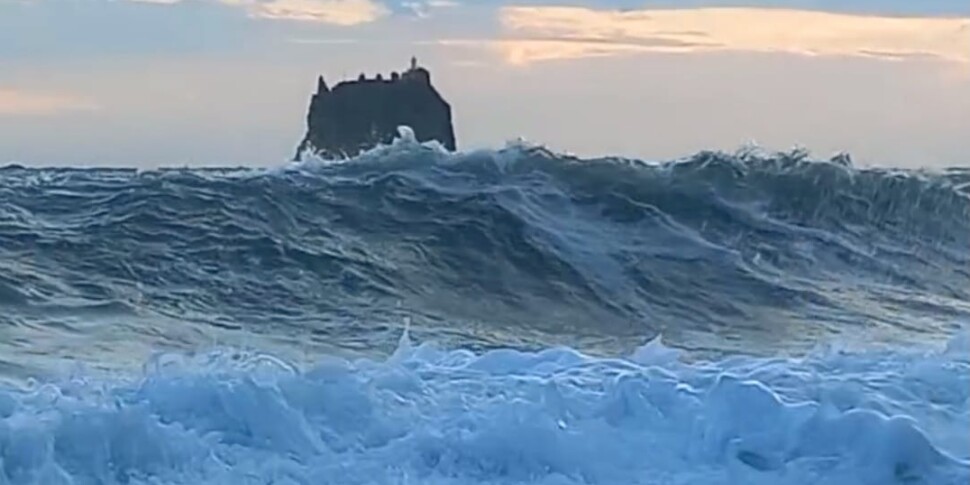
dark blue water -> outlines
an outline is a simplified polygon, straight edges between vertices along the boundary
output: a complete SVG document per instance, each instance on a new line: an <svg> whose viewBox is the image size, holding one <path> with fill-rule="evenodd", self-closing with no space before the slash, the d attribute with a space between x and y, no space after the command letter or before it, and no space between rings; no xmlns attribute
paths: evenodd
<svg viewBox="0 0 970 485"><path fill-rule="evenodd" d="M3 365L16 372L28 372L53 355L77 357L93 346L110 353L136 347L195 348L200 345L271 341L281 345L391 351L406 317L411 318L416 336L477 347L544 347L563 343L592 352L624 352L658 333L679 348L755 352L806 348L832 338L903 342L945 337L970 309L970 170L956 169L934 173L854 168L843 163L806 160L797 154L769 157L701 153L685 161L656 166L618 159L576 160L537 149L517 148L450 156L427 149L388 149L345 164L307 164L274 170L200 170L7 169L0 172L0 290Z"/></svg>
<svg viewBox="0 0 970 485"><path fill-rule="evenodd" d="M58 379L80 362L79 375L155 375L140 366L154 354L184 355L216 348L248 348L284 361L309 364L329 355L362 355L379 362L396 349L405 324L413 339L477 354L420 354L421 365L481 358L507 362L497 368L536 371L521 360L546 355L568 370L637 351L648 364L674 347L685 351L676 366L706 358L718 365L669 371L697 388L727 393L730 405L745 407L751 393L711 379L729 369L769 366L772 358L794 359L821 344L885 349L899 388L909 388L907 365L929 366L918 357L898 357L903 348L946 344L970 318L970 169L952 168L930 172L856 168L844 158L811 161L805 154L703 153L665 165L610 158L582 160L523 145L454 155L415 145L397 144L340 164L315 161L274 169L190 169L168 170L3 168L0 177L0 374L14 381ZM225 384L254 371L224 363L248 357L216 357L218 372L195 361L184 368L203 369L200 380L95 385L141 403L138 418L106 411L81 398L75 407L0 395L0 471L0 483L218 483L244 475L179 474L191 466L173 458L185 447L142 452L169 457L158 463L120 455L115 427L133 418L148 439L185 443L151 427L176 422L191 432L201 419L188 410L220 417L198 429L222 431L220 443L263 451L245 460L296 459L291 481L271 481L263 468L246 472L262 478L250 483L319 483L320 476L344 476L332 483L356 483L359 478L308 465L344 445L379 468L401 458L423 464L384 476L378 483L404 483L416 474L448 483L509 483L541 476L583 454L577 441L553 463L524 465L476 455L472 473L462 457L442 457L455 443L417 458L364 453L390 435L457 429L454 422L425 423L415 416L387 411L352 382L372 382L371 367L343 371L342 396L388 427L377 437L331 424L342 446L321 437L306 403L315 378L293 369L269 398ZM256 444L236 435L242 411L205 411L215 400L251 399L287 402L286 409L302 409L315 438L268 437ZM967 366L946 361L950 414L926 417L905 404L876 406L880 413L923 417L916 431L944 441L918 448L970 459L964 440L931 433L967 421L967 391L957 391ZM104 425L61 423L31 431L55 451L3 451L19 438L5 419L41 409L62 416L91 413ZM758 382L781 385L802 372L879 374L880 357L860 357L852 365L826 360L790 365ZM603 469L561 474L566 483L586 475L586 483L654 483L603 470L637 468L610 461ZM778 457L735 450L741 467L777 483ZM415 376L432 392L477 395L456 385L455 376L438 368ZM105 434L109 455L77 456L71 433ZM793 476L852 480L861 465L855 462L827 475L810 466ZM639 345L660 334L666 347L645 352ZM521 412L550 418L547 400ZM416 419L412 433L383 421ZM317 407L317 412L335 419L350 409ZM434 400L435 417L457 412ZM504 408L476 415L490 419L515 411ZM261 436L256 421L246 423L247 437ZM738 478L713 472L705 484ZM801 399L819 397L795 385ZM124 461L127 472L104 468ZM968 469L963 461L956 469L959 480ZM200 437L199 450L216 446ZM877 392L867 385L853 395ZM436 463L451 460L447 474Z"/></svg>

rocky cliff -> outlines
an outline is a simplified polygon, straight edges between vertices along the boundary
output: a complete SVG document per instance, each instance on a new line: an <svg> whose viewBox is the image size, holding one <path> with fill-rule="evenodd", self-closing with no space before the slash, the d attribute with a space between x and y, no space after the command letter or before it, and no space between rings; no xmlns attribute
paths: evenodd
<svg viewBox="0 0 970 485"><path fill-rule="evenodd" d="M402 74L394 73L386 80L380 75L370 80L361 75L358 80L341 82L330 89L321 76L318 81L317 92L312 96L307 117L307 132L297 151L297 161L307 151L328 158L346 158L382 143L390 143L397 135L399 126L408 126L413 130L416 139L421 142L435 140L451 151L457 150L450 106L432 85L429 71L418 66L413 58L411 68Z"/></svg>

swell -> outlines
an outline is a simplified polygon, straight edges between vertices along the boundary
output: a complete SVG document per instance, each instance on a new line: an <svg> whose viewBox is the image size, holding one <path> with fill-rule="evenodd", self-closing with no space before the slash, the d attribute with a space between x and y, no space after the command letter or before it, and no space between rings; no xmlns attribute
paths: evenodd
<svg viewBox="0 0 970 485"><path fill-rule="evenodd" d="M37 332L50 323L50 307L100 315L73 336L81 345L93 339L106 346L137 341L154 344L175 325L184 332L172 345L192 345L229 337L236 331L290 345L327 345L355 349L391 348L396 327L406 318L439 341L486 347L505 345L532 347L567 343L595 352L628 351L636 338L661 332L672 344L697 350L765 352L803 348L830 336L902 341L943 336L970 313L970 171L962 168L933 172L857 168L843 158L826 161L809 160L804 154L701 153L682 161L654 165L628 159L577 159L539 148L518 146L453 155L415 145L400 144L371 151L347 163L308 162L274 170L198 169L152 171L6 168L0 172L0 298L6 310L0 325L12 332Z"/></svg>

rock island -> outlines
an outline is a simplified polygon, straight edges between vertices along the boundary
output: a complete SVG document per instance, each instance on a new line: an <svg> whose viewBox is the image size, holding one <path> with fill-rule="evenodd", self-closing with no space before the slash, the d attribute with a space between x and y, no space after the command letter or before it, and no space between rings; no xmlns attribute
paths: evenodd
<svg viewBox="0 0 970 485"><path fill-rule="evenodd" d="M402 73L392 72L387 79L380 74L373 78L366 78L362 73L357 80L343 81L329 88L321 75L318 79L317 88L311 99L307 117L307 132L297 150L295 159L299 160L306 151L325 158L334 159L349 158L377 145L390 143L398 134L398 126L409 126L419 142L435 140L451 151L457 150L450 105L432 85L430 71L417 65L416 59L412 57L410 68Z"/></svg>

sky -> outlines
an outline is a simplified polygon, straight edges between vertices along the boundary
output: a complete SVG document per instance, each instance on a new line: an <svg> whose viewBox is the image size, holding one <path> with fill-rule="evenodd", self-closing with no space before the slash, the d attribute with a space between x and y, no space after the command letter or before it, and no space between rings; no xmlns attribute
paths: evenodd
<svg viewBox="0 0 970 485"><path fill-rule="evenodd" d="M333 86L338 80L405 69L412 55L431 72L434 85L451 104L459 149L499 148L517 137L580 156L624 156L660 161L681 158L701 150L735 150L752 143L769 150L807 149L818 158L846 152L863 165L922 167L970 165L970 0L686 0L682 1L448 0L0 0L0 164L158 167L191 165L272 166L287 162L304 133L307 104L319 73Z"/></svg>

